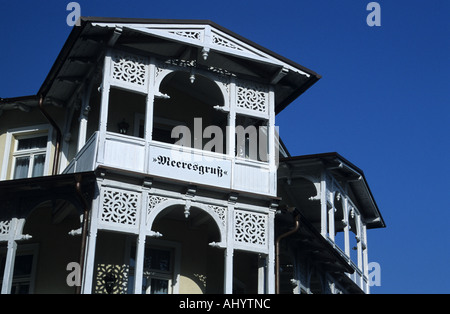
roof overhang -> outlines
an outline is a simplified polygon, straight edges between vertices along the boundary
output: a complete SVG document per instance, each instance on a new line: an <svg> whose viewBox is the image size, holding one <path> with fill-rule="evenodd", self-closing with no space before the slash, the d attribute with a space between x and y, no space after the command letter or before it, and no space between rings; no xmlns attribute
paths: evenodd
<svg viewBox="0 0 450 314"><path fill-rule="evenodd" d="M83 17L80 20L80 26L74 27L45 80L37 94L45 97L46 101L65 105L69 104L76 93L87 79L92 77L93 73L101 62L106 48L110 47L156 57L163 60L196 60L196 66L208 69L222 70L227 75L273 85L275 89L275 109L277 114L320 79L320 75L249 40L209 20L129 19L125 18ZM18 105L10 99L0 100L0 109L9 109Z"/></svg>
<svg viewBox="0 0 450 314"><path fill-rule="evenodd" d="M20 110L24 112L29 112L32 108L37 106L38 104L38 97L34 95L30 95L32 96L26 96L10 98L5 99L1 98L0 99L0 116L4 109L5 110L12 110L16 109Z"/></svg>
<svg viewBox="0 0 450 314"><path fill-rule="evenodd" d="M26 217L30 211L41 203L50 201L55 204L58 201L68 202L80 208L84 206L83 201L79 198L83 197L88 199L92 198L95 192L94 185L96 181L96 174L93 172L82 172L84 173L66 174L28 178L0 181L0 220L7 219L14 217ZM79 190L82 196L77 192L77 182L79 185Z"/></svg>
<svg viewBox="0 0 450 314"><path fill-rule="evenodd" d="M307 155L280 158L280 167L284 164L289 165L290 169L298 168L309 169L326 169L337 179L348 183L350 190L351 196L357 201L358 207L364 218L367 228L382 228L386 227L384 220L381 214L362 170L337 153L334 152L330 153Z"/></svg>

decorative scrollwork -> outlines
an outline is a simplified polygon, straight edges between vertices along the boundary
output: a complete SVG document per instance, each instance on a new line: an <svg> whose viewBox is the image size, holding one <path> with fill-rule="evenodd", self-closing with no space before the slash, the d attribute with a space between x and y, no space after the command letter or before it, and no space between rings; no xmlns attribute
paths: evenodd
<svg viewBox="0 0 450 314"><path fill-rule="evenodd" d="M10 225L10 221L0 221L0 235L8 235L9 233Z"/></svg>
<svg viewBox="0 0 450 314"><path fill-rule="evenodd" d="M139 199L139 193L127 192L120 191L118 190L108 189L103 191L103 204L100 218L102 222L128 225L135 226L137 223L137 215Z"/></svg>
<svg viewBox="0 0 450 314"><path fill-rule="evenodd" d="M196 60L192 60L174 59L170 59L166 61L166 65L167 64L175 66L187 68L196 67L197 63L197 61Z"/></svg>
<svg viewBox="0 0 450 314"><path fill-rule="evenodd" d="M192 39L197 40L201 40L201 32L199 31L180 30L179 30L175 31L170 31L169 33L183 37Z"/></svg>
<svg viewBox="0 0 450 314"><path fill-rule="evenodd" d="M266 234L267 216L263 214L259 214L242 211L235 211L235 231L234 238L235 242L240 242L240 243L257 245L262 246L266 245Z"/></svg>
<svg viewBox="0 0 450 314"><path fill-rule="evenodd" d="M129 269L129 265L102 264L98 264L97 267L95 288L93 293L100 294L126 294L127 292L128 279Z"/></svg>
<svg viewBox="0 0 450 314"><path fill-rule="evenodd" d="M227 225L226 224L226 208L221 206L208 205L209 208L215 213L216 213L219 218L222 222L223 226Z"/></svg>
<svg viewBox="0 0 450 314"><path fill-rule="evenodd" d="M121 54L117 54L112 57L113 64L112 69L112 78L124 82L134 84L142 86L145 86L147 78L147 66L144 58L141 58L136 56Z"/></svg>
<svg viewBox="0 0 450 314"><path fill-rule="evenodd" d="M147 214L151 214L149 213L160 203L168 200L167 198L159 196L151 195L149 195L148 198L148 203Z"/></svg>
<svg viewBox="0 0 450 314"><path fill-rule="evenodd" d="M237 107L264 113L268 112L267 111L267 92L262 86L254 85L243 84L237 86Z"/></svg>
<svg viewBox="0 0 450 314"><path fill-rule="evenodd" d="M203 274L194 273L193 275L195 279L196 277L199 282L203 287L204 288L206 288L207 284L207 276Z"/></svg>
<svg viewBox="0 0 450 314"><path fill-rule="evenodd" d="M241 51L245 51L242 48L231 41L221 36L214 34L212 38L212 40L213 44L214 44L228 48Z"/></svg>

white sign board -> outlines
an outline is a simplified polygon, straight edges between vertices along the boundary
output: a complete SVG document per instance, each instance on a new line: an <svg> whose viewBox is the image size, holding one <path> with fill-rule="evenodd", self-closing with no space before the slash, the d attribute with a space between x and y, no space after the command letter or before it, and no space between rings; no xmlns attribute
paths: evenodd
<svg viewBox="0 0 450 314"><path fill-rule="evenodd" d="M199 152L194 153L188 149L172 149L154 146L150 146L149 174L190 182L227 188L231 188L231 161L220 156L214 157L204 155Z"/></svg>

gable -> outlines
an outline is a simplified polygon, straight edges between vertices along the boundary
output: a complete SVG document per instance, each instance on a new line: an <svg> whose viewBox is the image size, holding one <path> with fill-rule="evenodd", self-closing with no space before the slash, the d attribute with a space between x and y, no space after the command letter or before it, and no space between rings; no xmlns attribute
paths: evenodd
<svg viewBox="0 0 450 314"><path fill-rule="evenodd" d="M106 47L125 51L146 57L153 56L165 62L187 62L193 66L225 76L232 76L257 83L269 84L274 87L276 113L280 112L293 101L320 79L320 75L210 21L200 20L167 20L81 17L81 26L74 27L62 50L37 94L67 104L87 79L97 72Z"/></svg>
<svg viewBox="0 0 450 314"><path fill-rule="evenodd" d="M211 50L212 51L229 55L248 60L251 60L270 65L282 67L287 70L296 72L309 78L312 75L304 71L278 59L246 42L227 33L213 26L206 24L194 24L190 25L174 24L137 24L115 23L93 23L92 26L126 29L153 36L201 48L205 59Z"/></svg>

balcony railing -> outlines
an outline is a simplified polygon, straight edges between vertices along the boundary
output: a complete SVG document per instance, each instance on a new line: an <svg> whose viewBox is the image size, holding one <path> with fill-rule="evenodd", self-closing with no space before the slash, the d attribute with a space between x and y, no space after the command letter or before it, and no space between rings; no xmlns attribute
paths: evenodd
<svg viewBox="0 0 450 314"><path fill-rule="evenodd" d="M350 279L363 291L366 293L370 292L369 291L368 286L368 279L365 275L362 269L359 268L351 258L350 256L345 253L343 249L336 244L329 236L325 236L326 239L333 247L347 262L353 269L353 273L351 274L347 274Z"/></svg>
<svg viewBox="0 0 450 314"><path fill-rule="evenodd" d="M72 173L95 170L100 165L137 172L152 176L164 177L194 183L252 193L275 196L276 190L276 170L271 171L268 163L243 159L227 155L154 141L148 142L143 139L110 132L106 132L104 140L100 140L99 132L95 132L66 168L63 173Z"/></svg>
<svg viewBox="0 0 450 314"><path fill-rule="evenodd" d="M96 156L98 144L98 132L95 132L86 142L82 149L79 151L75 157L64 170L63 173L75 173L80 172L91 171L96 168Z"/></svg>

